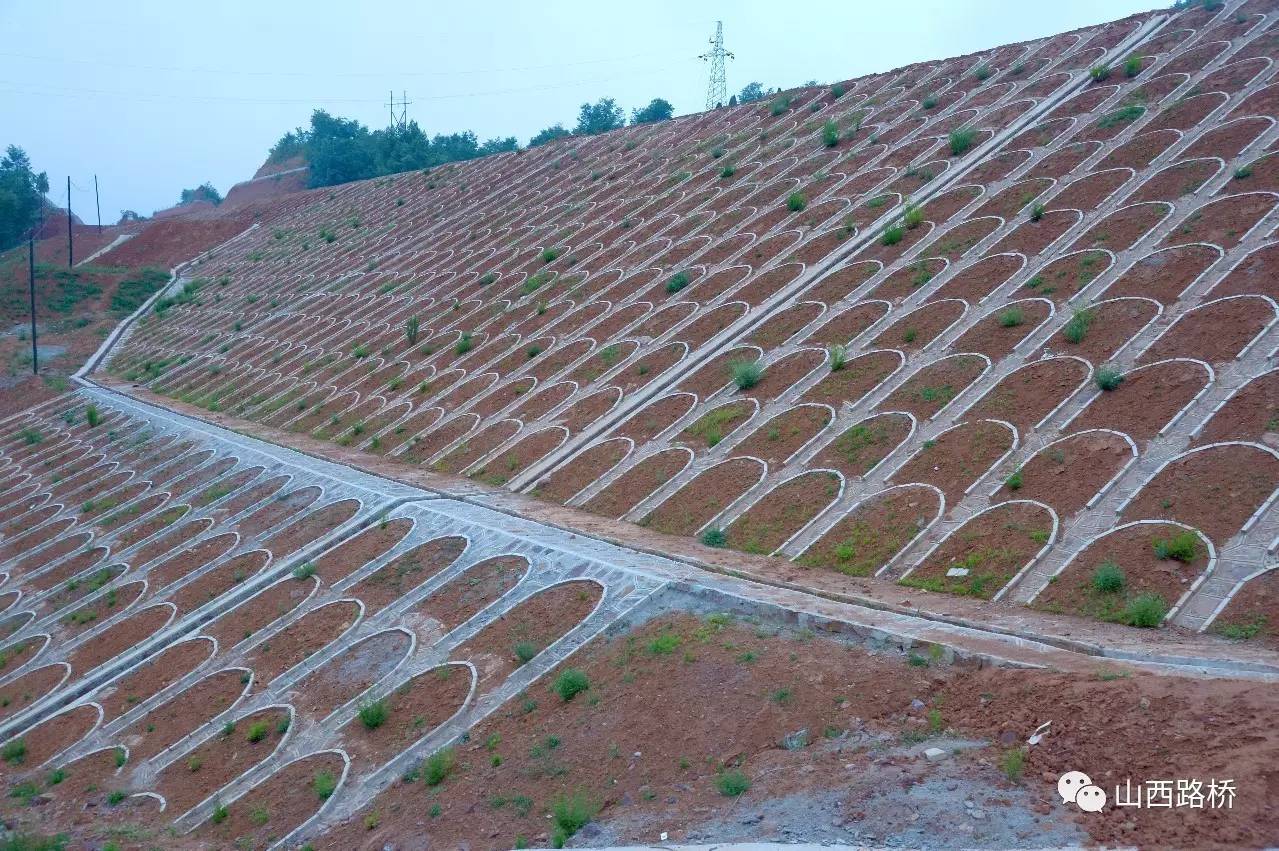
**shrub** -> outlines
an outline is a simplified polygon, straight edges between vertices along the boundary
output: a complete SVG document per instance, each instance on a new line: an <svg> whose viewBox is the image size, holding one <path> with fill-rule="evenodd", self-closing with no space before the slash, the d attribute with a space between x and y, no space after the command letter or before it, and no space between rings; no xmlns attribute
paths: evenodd
<svg viewBox="0 0 1279 851"><path fill-rule="evenodd" d="M720 179L727 179L733 177L735 173L735 166L730 163L723 166L719 173Z"/></svg>
<svg viewBox="0 0 1279 851"><path fill-rule="evenodd" d="M410 345L414 345L417 341L420 329L420 318L416 315L412 315L406 320L405 327L405 336L407 341Z"/></svg>
<svg viewBox="0 0 1279 851"><path fill-rule="evenodd" d="M1152 547L1157 558L1163 560L1171 559L1185 563L1193 562L1198 554L1199 540L1196 534L1188 530L1183 530L1170 538L1164 539L1157 539L1152 542Z"/></svg>
<svg viewBox="0 0 1279 851"><path fill-rule="evenodd" d="M254 743L259 742L266 738L269 728L266 722L262 721L251 724L246 734L247 742Z"/></svg>
<svg viewBox="0 0 1279 851"><path fill-rule="evenodd" d="M847 353L845 347L841 345L836 344L830 346L828 350L830 366L831 371L840 371L846 366L847 360Z"/></svg>
<svg viewBox="0 0 1279 851"><path fill-rule="evenodd" d="M938 97L934 94L930 94L924 98L921 104L923 109L930 110L936 107L938 102Z"/></svg>
<svg viewBox="0 0 1279 851"><path fill-rule="evenodd" d="M681 291L688 285L690 281L688 273L684 271L680 271L671 277L668 281L665 288L666 292L673 294Z"/></svg>
<svg viewBox="0 0 1279 851"><path fill-rule="evenodd" d="M712 528L704 531L700 536L700 540L703 545L716 548L723 548L726 544L726 534L722 529Z"/></svg>
<svg viewBox="0 0 1279 851"><path fill-rule="evenodd" d="M27 748L24 739L18 738L8 741L0 750L0 757L6 762L15 765L21 764L25 759Z"/></svg>
<svg viewBox="0 0 1279 851"><path fill-rule="evenodd" d="M757 361L737 361L730 364L730 373L731 379L738 389L743 391L752 388L761 380L764 370L762 365Z"/></svg>
<svg viewBox="0 0 1279 851"><path fill-rule="evenodd" d="M1083 309L1075 311L1072 317L1064 327L1062 332L1065 339L1072 344L1077 344L1083 341L1094 317L1092 310Z"/></svg>
<svg viewBox="0 0 1279 851"><path fill-rule="evenodd" d="M560 256L561 250L557 248L547 248L542 251L540 257L544 264L548 264L554 261Z"/></svg>
<svg viewBox="0 0 1279 851"><path fill-rule="evenodd" d="M959 156L971 148L977 137L977 129L970 127L962 127L950 132L948 137L949 145L952 156Z"/></svg>
<svg viewBox="0 0 1279 851"><path fill-rule="evenodd" d="M552 837L553 846L560 849L568 839L590 822L598 811L599 805L588 797L584 790L577 790L571 795L561 795L552 802L552 817L555 825Z"/></svg>
<svg viewBox="0 0 1279 851"><path fill-rule="evenodd" d="M821 133L823 144L827 147L834 147L838 145L839 141L839 130L837 122L832 119L828 119L823 125Z"/></svg>
<svg viewBox="0 0 1279 851"><path fill-rule="evenodd" d="M357 359L362 359L368 357L370 350L366 344L358 344L352 348L352 356Z"/></svg>
<svg viewBox="0 0 1279 851"><path fill-rule="evenodd" d="M214 824L218 824L226 820L229 815L228 809L220 803L216 803L210 818L210 821Z"/></svg>
<svg viewBox="0 0 1279 851"><path fill-rule="evenodd" d="M1162 622L1168 611L1168 605L1162 596L1154 593L1143 593L1132 598L1124 609L1124 620L1128 625L1144 628L1155 628Z"/></svg>
<svg viewBox="0 0 1279 851"><path fill-rule="evenodd" d="M787 209L791 212L799 212L805 209L807 205L806 197L801 192L792 192L787 199Z"/></svg>
<svg viewBox="0 0 1279 851"><path fill-rule="evenodd" d="M478 283L482 286L492 285L497 279L497 274L491 271L486 273L478 279Z"/></svg>
<svg viewBox="0 0 1279 851"><path fill-rule="evenodd" d="M792 100L791 96L787 95L780 95L774 99L770 105L770 113L774 116L780 116L788 110L791 104Z"/></svg>
<svg viewBox="0 0 1279 851"><path fill-rule="evenodd" d="M1019 470L1009 476L1005 481L1005 483L1010 490L1019 490L1023 485L1023 480L1021 471Z"/></svg>
<svg viewBox="0 0 1279 851"><path fill-rule="evenodd" d="M473 346L473 338L471 332L463 332L454 347L455 354L459 356L463 355L470 351Z"/></svg>
<svg viewBox="0 0 1279 851"><path fill-rule="evenodd" d="M1111 367L1103 367L1098 369L1093 379L1100 390L1105 391L1112 391L1118 388L1122 384L1124 377L1120 371Z"/></svg>
<svg viewBox="0 0 1279 851"><path fill-rule="evenodd" d="M1040 221L1043 217L1046 211L1045 205L1041 203L1037 203L1032 206L1030 216L1030 220L1036 222Z"/></svg>
<svg viewBox="0 0 1279 851"><path fill-rule="evenodd" d="M521 664L525 664L537 655L539 649L536 644L528 641L519 641L514 646L514 652L517 659Z"/></svg>
<svg viewBox="0 0 1279 851"><path fill-rule="evenodd" d="M1126 578L1121 568L1112 561L1104 561L1093 572L1091 583L1094 589L1103 593L1113 593L1122 590L1126 584Z"/></svg>
<svg viewBox="0 0 1279 851"><path fill-rule="evenodd" d="M326 800L335 792L337 785L337 779L330 771L323 771L316 774L313 779L312 786L313 790L321 801Z"/></svg>
<svg viewBox="0 0 1279 851"><path fill-rule="evenodd" d="M906 228L901 224L893 224L884 230L881 236L881 243L885 246L891 246L900 243L904 237Z"/></svg>
<svg viewBox="0 0 1279 851"><path fill-rule="evenodd" d="M750 780L745 774L738 770L723 771L716 777L716 786L721 795L728 797L738 797L750 788Z"/></svg>
<svg viewBox="0 0 1279 851"><path fill-rule="evenodd" d="M1109 66L1105 65L1099 65L1091 68L1089 73L1091 78L1094 82L1101 82L1110 78L1112 72Z"/></svg>
<svg viewBox="0 0 1279 851"><path fill-rule="evenodd" d="M306 561L293 569L292 576L298 580L304 580L309 578L315 574L316 570L314 563L310 561Z"/></svg>
<svg viewBox="0 0 1279 851"><path fill-rule="evenodd" d="M1233 173L1234 180L1243 180L1251 177L1253 170L1250 165L1244 165L1236 168Z"/></svg>
<svg viewBox="0 0 1279 851"><path fill-rule="evenodd" d="M583 671L573 668L567 668L560 672L553 684L552 688L560 697L565 702L569 701L578 694L590 688L589 679Z"/></svg>
<svg viewBox="0 0 1279 851"><path fill-rule="evenodd" d="M832 97L835 99L841 98L846 92L845 87L841 84L835 84L830 89Z"/></svg>
<svg viewBox="0 0 1279 851"><path fill-rule="evenodd" d="M1001 313L998 319L1000 325L1007 328L1018 327L1024 323L1024 313L1019 307L1013 307Z"/></svg>
<svg viewBox="0 0 1279 851"><path fill-rule="evenodd" d="M385 700L375 700L359 705L358 716L366 729L373 730L383 725L387 719L389 713Z"/></svg>
<svg viewBox="0 0 1279 851"><path fill-rule="evenodd" d="M443 782L451 772L455 764L455 753L451 747L440 750L428 757L423 766L422 775L424 782L429 786L436 786Z"/></svg>
<svg viewBox="0 0 1279 851"><path fill-rule="evenodd" d="M1131 78L1138 76L1143 69L1143 58L1139 55L1130 56L1125 62L1124 67L1125 76Z"/></svg>
<svg viewBox="0 0 1279 851"><path fill-rule="evenodd" d="M973 74L976 79L980 81L984 81L992 75L993 71L987 63L983 62L975 68Z"/></svg>
<svg viewBox="0 0 1279 851"><path fill-rule="evenodd" d="M85 414L87 423L90 428L96 428L101 422L101 414L95 403L90 403L86 408Z"/></svg>

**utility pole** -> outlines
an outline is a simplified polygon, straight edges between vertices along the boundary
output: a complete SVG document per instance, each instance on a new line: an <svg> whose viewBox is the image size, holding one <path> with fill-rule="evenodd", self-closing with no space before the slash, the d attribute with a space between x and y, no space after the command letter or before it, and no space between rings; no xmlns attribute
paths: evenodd
<svg viewBox="0 0 1279 851"><path fill-rule="evenodd" d="M711 110L724 106L728 102L726 81L725 60L735 58L731 52L724 49L722 31L722 21L717 21L715 34L709 41L712 50L698 57L710 63L710 72L705 110Z"/></svg>
<svg viewBox="0 0 1279 851"><path fill-rule="evenodd" d="M29 241L29 280L30 314L32 349L32 358L33 374L38 375L38 356L36 310L35 287L35 227L28 233Z"/></svg>
<svg viewBox="0 0 1279 851"><path fill-rule="evenodd" d="M68 175L67 180L67 200L68 252L68 268L73 267L73 233L72 220L71 197L71 179Z"/></svg>
<svg viewBox="0 0 1279 851"><path fill-rule="evenodd" d="M100 207L100 201L98 181L97 175L95 173L94 177L95 205L97 217L97 226L98 234L101 235L102 231L102 225Z"/></svg>

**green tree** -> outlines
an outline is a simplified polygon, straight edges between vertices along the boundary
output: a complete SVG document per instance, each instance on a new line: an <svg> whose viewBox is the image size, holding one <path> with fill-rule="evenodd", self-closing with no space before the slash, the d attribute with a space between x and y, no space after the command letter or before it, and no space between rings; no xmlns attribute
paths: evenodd
<svg viewBox="0 0 1279 851"><path fill-rule="evenodd" d="M564 128L561 123L557 123L544 129L531 138L528 144L530 148L539 146L548 142L571 135L570 131Z"/></svg>
<svg viewBox="0 0 1279 851"><path fill-rule="evenodd" d="M671 119L673 115L673 107L670 102L662 98L654 98L645 108L633 110L631 122L634 125L648 123L654 123Z"/></svg>
<svg viewBox="0 0 1279 851"><path fill-rule="evenodd" d="M373 177L373 152L370 135L366 127L355 120L348 120L332 116L323 110L315 110L312 115L310 132L307 145L307 156L310 167L309 183L314 187L326 186Z"/></svg>
<svg viewBox="0 0 1279 851"><path fill-rule="evenodd" d="M501 152L519 150L515 137L495 138L481 143L473 132L469 131L429 137L415 121L372 131L358 121L333 117L323 110L316 110L312 115L310 130L289 131L272 148L271 158L289 152L303 151L310 165L310 186L318 187L415 170L426 170L445 163L466 160Z"/></svg>
<svg viewBox="0 0 1279 851"><path fill-rule="evenodd" d="M309 140L309 132L303 128L298 128L294 131L286 132L269 151L267 162L273 164L288 160L306 153L306 147Z"/></svg>
<svg viewBox="0 0 1279 851"><path fill-rule="evenodd" d="M594 104L586 103L582 104L579 113L578 122L574 131L574 135L595 135L621 128L625 123L625 116L623 111L612 98L601 98Z"/></svg>
<svg viewBox="0 0 1279 851"><path fill-rule="evenodd" d="M181 191L179 204L183 205L203 201L217 205L221 203L223 199L211 182L206 182L193 189L185 189Z"/></svg>
<svg viewBox="0 0 1279 851"><path fill-rule="evenodd" d="M744 86L738 96L738 102L743 104L761 100L768 94L764 89L761 83L757 82L752 82Z"/></svg>
<svg viewBox="0 0 1279 851"><path fill-rule="evenodd" d="M47 173L33 173L27 154L20 148L11 144L0 162L0 250L4 250L20 242L26 234L38 221L46 202L43 196L49 191Z"/></svg>
<svg viewBox="0 0 1279 851"><path fill-rule="evenodd" d="M517 139L511 135L511 137L495 138L487 140L479 146L479 156L486 156L498 153L519 151L519 147Z"/></svg>

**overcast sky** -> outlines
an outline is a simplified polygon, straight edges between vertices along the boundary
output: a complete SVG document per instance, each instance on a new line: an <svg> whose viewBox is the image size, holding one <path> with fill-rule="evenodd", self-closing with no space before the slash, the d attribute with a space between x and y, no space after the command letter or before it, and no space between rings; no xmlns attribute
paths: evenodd
<svg viewBox="0 0 1279 851"><path fill-rule="evenodd" d="M387 124L389 90L408 91L409 113L428 133L472 130L482 138L515 135L523 145L533 133L558 121L571 127L581 102L611 95L627 110L665 96L681 115L704 107L708 67L696 57L705 50L717 18L724 21L725 46L737 55L726 68L730 93L753 80L777 87L848 78L922 60L948 57L1117 18L1149 8L1149 0L1074 0L1064 3L998 2L994 0L920 0L907 4L845 0L822 2L759 0L654 0L625 4L594 2L475 2L446 4L408 0L352 3L224 0L137 0L108 4L77 0L0 0L0 145L19 144L50 178L58 204L64 202L66 176L73 180L72 205L85 221L93 222L93 174L100 176L103 221L114 222L123 208L147 214L176 202L180 190L210 180L222 193L257 170L271 144L287 129L304 124L316 106L376 127Z"/></svg>

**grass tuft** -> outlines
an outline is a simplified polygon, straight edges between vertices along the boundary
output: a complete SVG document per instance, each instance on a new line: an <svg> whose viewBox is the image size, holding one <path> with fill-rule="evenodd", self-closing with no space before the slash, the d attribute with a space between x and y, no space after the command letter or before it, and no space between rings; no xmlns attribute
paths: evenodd
<svg viewBox="0 0 1279 851"><path fill-rule="evenodd" d="M744 773L738 770L728 770L720 773L716 779L716 786L721 795L728 797L738 797L750 788L750 780Z"/></svg>
<svg viewBox="0 0 1279 851"><path fill-rule="evenodd" d="M730 364L730 374L732 382L740 390L747 390L757 385L763 376L764 368L758 361L736 361Z"/></svg>
<svg viewBox="0 0 1279 851"><path fill-rule="evenodd" d="M1111 561L1106 561L1099 564L1092 574L1091 583L1094 589L1103 593L1114 593L1122 590L1126 584L1126 578L1121 568L1115 563Z"/></svg>
<svg viewBox="0 0 1279 851"><path fill-rule="evenodd" d="M371 730L376 729L385 723L389 714L388 708L385 700L374 700L361 705L358 710L358 715L365 728Z"/></svg>
<svg viewBox="0 0 1279 851"><path fill-rule="evenodd" d="M960 156L971 148L975 142L977 137L977 129L970 127L962 127L950 132L948 138L950 151L952 156Z"/></svg>
<svg viewBox="0 0 1279 851"><path fill-rule="evenodd" d="M589 689L590 685L587 675L579 669L567 668L560 672L553 683L552 688L560 697L562 701L567 702L571 700L578 694Z"/></svg>
<svg viewBox="0 0 1279 851"><path fill-rule="evenodd" d="M1122 383L1124 379L1123 373L1116 369L1109 367L1103 367L1098 369L1093 379L1100 390L1109 392L1116 390Z"/></svg>

